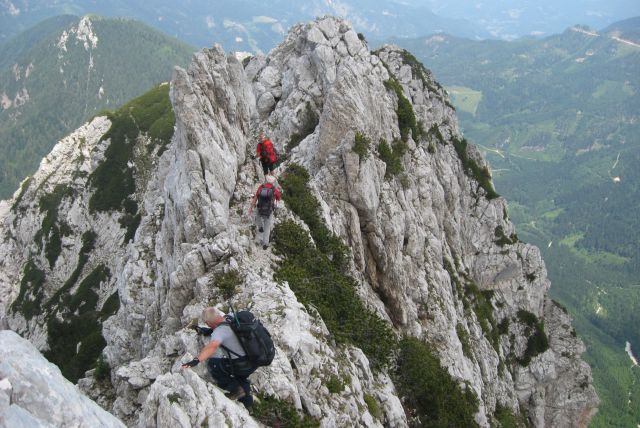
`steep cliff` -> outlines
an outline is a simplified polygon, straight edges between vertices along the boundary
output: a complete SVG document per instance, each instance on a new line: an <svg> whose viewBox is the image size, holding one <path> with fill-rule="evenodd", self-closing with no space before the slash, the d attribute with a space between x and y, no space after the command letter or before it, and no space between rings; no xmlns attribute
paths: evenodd
<svg viewBox="0 0 640 428"><path fill-rule="evenodd" d="M506 202L493 191L489 170L477 150L463 139L445 91L410 53L388 45L373 54L346 22L326 17L291 29L285 41L267 56L251 58L243 64L217 47L196 53L188 70L176 69L169 89L176 125L171 142L150 123L157 109L143 108L140 100L109 118L99 117L59 143L38 171L0 211L2 232L0 276L6 325L52 353L52 330L62 333L72 320L86 318L101 327L69 340L64 350L78 353L91 341L111 368L109 385L89 375L80 381L81 388L129 425L150 426L248 426L271 421L249 414L204 380L204 368L185 372L178 367L202 345L186 327L208 303L250 307L271 330L278 349L273 366L257 370L252 381L263 402L295 407L324 426L402 426L423 424L442 416L431 403L455 396L424 397L419 389L426 373L414 369L432 358L441 363L450 393L463 398L477 424L484 426L509 418L528 419L535 426L586 426L597 405L589 367L579 358L584 349L564 312L547 297L549 283L539 249L519 241L507 217ZM286 161L279 168L286 206L278 211L273 248L264 250L253 242L252 222L246 215L249 201L263 176L252 156L257 130L266 130ZM105 166L109 160L128 178L118 182ZM357 313L351 321L345 302ZM410 359L416 349L424 358Z"/></svg>

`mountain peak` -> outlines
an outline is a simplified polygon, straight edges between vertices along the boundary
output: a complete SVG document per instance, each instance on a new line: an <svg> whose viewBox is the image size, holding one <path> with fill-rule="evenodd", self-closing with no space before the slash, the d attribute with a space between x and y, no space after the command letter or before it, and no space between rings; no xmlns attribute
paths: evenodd
<svg viewBox="0 0 640 428"><path fill-rule="evenodd" d="M392 45L370 53L366 44L344 20L326 17L293 27L283 42L266 56L256 56L243 63L217 46L196 53L188 69L176 68L170 86L171 114L167 111L166 87L158 88L106 118L93 120L110 126L104 134L76 140L76 152L47 166L55 171L83 164L71 183L42 172L46 185L28 182L12 201L12 209L0 222L0 279L12 292L6 323L65 361L63 349L87 355L88 336L60 343L52 332L69 331L84 319L95 347L111 368L107 383L99 384L89 371L79 384L128 424L171 426L178 419L191 426L227 420L238 426L253 422L245 411L200 377L205 371L180 372L179 365L197 355L202 345L187 327L208 304L250 308L270 330L277 349L275 363L251 376L255 391L281 409L298 409L305 417L327 426L403 426L429 418L453 418L460 426L489 426L503 414L530 420L535 425L574 425L597 406L588 368L580 359L583 344L571 334L569 319L546 295L549 285L539 249L519 241L506 214L506 203L493 189L490 170L476 148L463 139L445 91L410 53ZM283 161L277 172L286 205L277 211L272 246L265 248L255 242L253 221L245 212L265 174L254 158L257 132L263 131L273 140Z"/></svg>

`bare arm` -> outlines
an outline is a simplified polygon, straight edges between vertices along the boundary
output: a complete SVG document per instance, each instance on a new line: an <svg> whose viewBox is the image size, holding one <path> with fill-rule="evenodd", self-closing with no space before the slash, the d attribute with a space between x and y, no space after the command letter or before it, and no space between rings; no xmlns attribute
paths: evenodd
<svg viewBox="0 0 640 428"><path fill-rule="evenodd" d="M257 193L255 196L254 194L252 201L251 201L248 213L249 217L251 215L254 207L256 203L257 197Z"/></svg>
<svg viewBox="0 0 640 428"><path fill-rule="evenodd" d="M207 345L203 348L198 356L199 361L204 361L212 356L220 345L220 341L214 340Z"/></svg>
<svg viewBox="0 0 640 428"><path fill-rule="evenodd" d="M183 369L192 367L198 364L198 363L206 360L212 356L220 345L220 341L214 340L207 345L202 349L197 358L188 363L182 365Z"/></svg>

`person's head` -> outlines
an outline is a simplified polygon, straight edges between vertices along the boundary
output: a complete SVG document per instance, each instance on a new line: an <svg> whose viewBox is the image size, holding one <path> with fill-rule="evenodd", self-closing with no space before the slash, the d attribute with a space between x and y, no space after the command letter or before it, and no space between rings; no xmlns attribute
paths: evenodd
<svg viewBox="0 0 640 428"><path fill-rule="evenodd" d="M265 178L266 182L270 184L274 184L276 180L276 178L275 176L271 174L267 174Z"/></svg>
<svg viewBox="0 0 640 428"><path fill-rule="evenodd" d="M266 139L266 137L264 135L263 131L260 131L258 137L259 140L262 141Z"/></svg>
<svg viewBox="0 0 640 428"><path fill-rule="evenodd" d="M208 307L203 310L202 315L203 320L210 328L214 328L218 326L224 319L225 314L217 308L213 307Z"/></svg>

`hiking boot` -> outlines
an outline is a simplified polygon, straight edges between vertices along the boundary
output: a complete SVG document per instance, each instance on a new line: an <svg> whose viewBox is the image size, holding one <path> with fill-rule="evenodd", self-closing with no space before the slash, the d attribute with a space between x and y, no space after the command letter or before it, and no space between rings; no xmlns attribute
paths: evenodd
<svg viewBox="0 0 640 428"><path fill-rule="evenodd" d="M258 230L261 234L264 230L262 226L261 227L260 226Z"/></svg>
<svg viewBox="0 0 640 428"><path fill-rule="evenodd" d="M262 248L264 249L262 250L267 250L268 246L267 244L264 244Z"/></svg>
<svg viewBox="0 0 640 428"><path fill-rule="evenodd" d="M240 385L234 392L230 392L225 394L225 396L231 400L238 400L243 398L247 395L246 394L244 390Z"/></svg>

